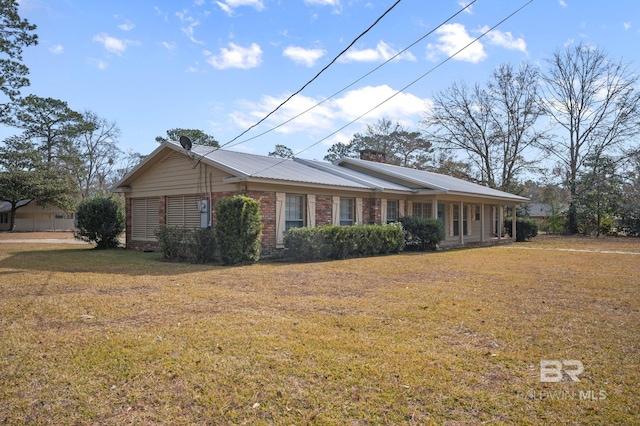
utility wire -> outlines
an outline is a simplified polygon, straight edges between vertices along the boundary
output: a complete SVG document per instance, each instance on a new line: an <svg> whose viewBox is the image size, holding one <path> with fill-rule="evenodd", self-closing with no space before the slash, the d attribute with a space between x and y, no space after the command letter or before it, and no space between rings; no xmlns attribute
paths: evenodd
<svg viewBox="0 0 640 426"><path fill-rule="evenodd" d="M348 89L364 79L385 65L392 61L411 48L420 42L461 13L474 4L478 0L472 0L471 2L442 22L427 33L382 63L353 82L334 93L316 104L281 123L259 134L235 143L231 144L232 141L228 142L223 146L231 147L239 145L250 141L265 135L291 122L314 109Z"/></svg>
<svg viewBox="0 0 640 426"><path fill-rule="evenodd" d="M301 92L321 75L326 70L336 62L338 58L348 51L355 43L372 29L376 25L394 8L399 4L401 0L398 0L390 7L372 24L352 41L352 42L335 57L310 80L301 87L300 89L293 93L273 110L264 117L228 142L219 147L222 148L230 144L260 124L282 107L286 103L295 96Z"/></svg>
<svg viewBox="0 0 640 426"><path fill-rule="evenodd" d="M384 100L354 119L318 141L294 154L296 156L306 151L338 133L370 113L398 95L449 61L496 28L518 13L535 0L529 0L513 12L507 16L460 49L405 86ZM252 174L255 175L261 173L278 165L287 160L288 159L282 159L282 160Z"/></svg>

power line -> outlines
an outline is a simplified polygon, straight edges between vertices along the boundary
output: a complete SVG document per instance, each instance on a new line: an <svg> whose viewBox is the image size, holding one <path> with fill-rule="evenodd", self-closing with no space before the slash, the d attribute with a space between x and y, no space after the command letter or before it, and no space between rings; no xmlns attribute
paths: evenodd
<svg viewBox="0 0 640 426"><path fill-rule="evenodd" d="M295 157L333 136L367 115L404 91L449 61L496 28L518 13L535 0L529 0L513 12L485 31L466 45L454 53L402 88L384 100L354 119L344 125L333 132L305 148L295 153ZM280 164L287 160L284 159L252 174L254 175L263 172Z"/></svg>
<svg viewBox="0 0 640 426"><path fill-rule="evenodd" d="M230 144L260 124L278 110L286 103L295 96L301 92L321 75L326 70L336 62L340 56L341 56L347 51L361 38L366 34L390 12L394 8L399 4L401 0L398 0L390 7L365 30L359 35L344 49L335 57L311 79L295 92L293 93L273 110L261 119L228 142L219 147L222 148Z"/></svg>
<svg viewBox="0 0 640 426"><path fill-rule="evenodd" d="M265 135L289 123L314 109L348 89L364 79L408 50L420 42L461 13L474 4L478 0L473 0L435 27L430 31L379 65L356 80L314 105L292 117L281 123L261 133L244 140L231 144L232 141L228 142L223 146L231 147L239 145L250 141Z"/></svg>

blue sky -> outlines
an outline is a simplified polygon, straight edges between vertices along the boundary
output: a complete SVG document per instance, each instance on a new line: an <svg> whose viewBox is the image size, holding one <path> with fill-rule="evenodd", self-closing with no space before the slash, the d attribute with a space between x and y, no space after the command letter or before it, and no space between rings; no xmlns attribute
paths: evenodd
<svg viewBox="0 0 640 426"><path fill-rule="evenodd" d="M24 62L30 69L31 86L21 92L64 100L76 111L90 110L107 119L116 121L121 130L120 148L147 154L157 147L154 138L175 127L200 129L215 136L222 144L229 141L302 86L396 1L390 0L162 0L154 1L20 0L20 15L38 26L39 45L25 49ZM277 144L285 144L297 152L315 144L300 157L321 160L329 146L338 141L347 142L355 133L384 116L417 131L432 94L458 81L484 83L499 63L527 61L541 65L554 51L572 43L588 43L603 48L614 58L633 63L633 67L640 70L640 3L636 0L536 0L485 37L365 117L332 136L328 136L433 68L449 55L523 5L527 0L477 0L469 9L384 67L295 121L231 149L266 155ZM337 62L277 114L239 141L264 132L342 89L441 24L465 4L463 0L403 0ZM17 133L10 129L2 129L3 135Z"/></svg>

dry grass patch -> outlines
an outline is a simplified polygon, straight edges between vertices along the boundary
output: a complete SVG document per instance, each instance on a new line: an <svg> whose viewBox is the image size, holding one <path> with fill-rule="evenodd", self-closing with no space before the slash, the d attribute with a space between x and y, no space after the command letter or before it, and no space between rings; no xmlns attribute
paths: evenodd
<svg viewBox="0 0 640 426"><path fill-rule="evenodd" d="M588 249L593 242L579 239L559 239L501 247L382 257L310 264L265 263L236 268L166 263L156 254L123 251L96 251L84 247L0 244L0 422L11 424L243 424L378 424L561 423L632 424L640 420L637 384L640 379L639 334L640 260L629 254L513 249L519 247ZM586 368L579 382L539 383L540 359L581 360ZM628 240L625 251L640 251L639 240ZM607 395L603 400L579 399L582 395Z"/></svg>

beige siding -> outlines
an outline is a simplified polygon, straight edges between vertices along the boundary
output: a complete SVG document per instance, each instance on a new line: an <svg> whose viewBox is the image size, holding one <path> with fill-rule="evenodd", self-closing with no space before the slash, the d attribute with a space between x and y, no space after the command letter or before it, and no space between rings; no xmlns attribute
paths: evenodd
<svg viewBox="0 0 640 426"><path fill-rule="evenodd" d="M131 191L128 196L135 197L142 197L167 195L167 196L210 192L213 186L213 192L235 190L235 184L226 184L222 180L230 174L198 162L195 158L192 162L188 157L174 151L154 167L134 181L131 185Z"/></svg>

